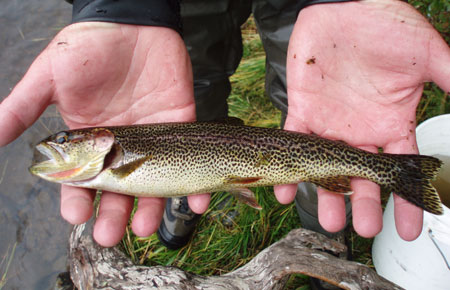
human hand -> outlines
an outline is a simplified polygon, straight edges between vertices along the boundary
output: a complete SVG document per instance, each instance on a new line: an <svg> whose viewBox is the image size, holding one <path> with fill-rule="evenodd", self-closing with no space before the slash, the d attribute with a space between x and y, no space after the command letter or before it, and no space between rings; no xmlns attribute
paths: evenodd
<svg viewBox="0 0 450 290"><path fill-rule="evenodd" d="M344 141L353 146L373 152L382 147L384 152L403 154L418 153L415 137L415 110L422 94L424 82L433 81L446 91L450 91L450 49L434 28L411 6L403 2L392 0L370 0L341 3L311 5L300 12L291 37L287 59L287 78L289 105L285 129L320 135L326 138ZM354 192L351 197L354 229L363 237L373 237L382 230L382 213L379 187L370 181L354 178L351 183ZM318 189L319 210L319 220L323 228L331 232L339 231L345 224L345 208L343 196ZM395 220L398 233L404 240L413 240L420 234L422 227L422 210L395 195ZM295 195L296 185L275 187L276 194L280 202L291 202Z"/></svg>
<svg viewBox="0 0 450 290"><path fill-rule="evenodd" d="M14 140L40 116L47 106L55 103L66 124L72 129L81 127L159 122L166 121L195 121L195 106L193 96L192 74L189 57L184 44L178 33L168 28L93 22L70 25L62 30L36 59L24 77L0 106L0 146L5 145ZM134 198L105 191L101 198L99 212L94 228L94 237L98 243L104 246L112 246L118 243L123 236L134 202ZM72 224L84 223L92 216L95 191L63 185L61 189L61 215ZM164 208L164 199L156 198L140 198L132 223L132 229L138 236L147 236L156 231L159 226ZM209 195L191 196L189 202L193 211L200 213L205 210L209 202Z"/></svg>

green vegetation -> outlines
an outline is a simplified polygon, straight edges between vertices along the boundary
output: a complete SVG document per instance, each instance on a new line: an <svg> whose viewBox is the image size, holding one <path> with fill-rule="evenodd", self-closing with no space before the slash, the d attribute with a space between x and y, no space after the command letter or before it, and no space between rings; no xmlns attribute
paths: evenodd
<svg viewBox="0 0 450 290"><path fill-rule="evenodd" d="M409 3L421 12L430 22L448 43L450 43L450 2L447 0L409 0Z"/></svg>
<svg viewBox="0 0 450 290"><path fill-rule="evenodd" d="M184 248L178 251L169 250L162 246L155 235L148 238L138 238L128 235L123 244L127 251L136 262L148 265L173 265L202 275L216 275L228 272L245 264L261 250L283 237L292 229L298 227L298 218L294 204L282 206L277 203L271 188L256 188L255 193L263 210L259 211L251 208L237 201L227 193L219 193L213 194L210 206L200 221L191 242Z"/></svg>
<svg viewBox="0 0 450 290"><path fill-rule="evenodd" d="M233 270L243 265L253 258L257 253L282 237L292 229L301 226L294 205L281 205L274 199L272 188L256 188L255 193L264 210L257 211L237 202L226 193L218 193L213 195L209 209L202 217L191 241L186 247L176 251L167 249L159 243L156 235L146 238L137 238L129 229L121 245L136 263L148 265L170 265L179 267L185 270L204 275L219 275ZM230 115L243 119L247 124L258 126L279 127L280 112L274 108L266 96L264 89L265 55L254 24L251 18L243 27L244 49L244 57L238 70L231 79L233 90L229 99ZM450 2L446 0L418 0L410 2L423 13L442 34L446 40L450 43ZM443 92L433 84L427 84L417 112L417 118L419 122L436 115L450 113L450 104L448 94ZM353 260L372 266L371 253L372 240L359 237L354 231L350 231L349 238L352 245L351 251ZM308 278L302 275L293 275L288 282L287 289L309 289Z"/></svg>
<svg viewBox="0 0 450 290"><path fill-rule="evenodd" d="M425 86L422 98L418 106L417 111L416 117L418 124L429 118L439 115L445 114L450 112L450 102L449 93L444 92L438 87L433 83L426 83Z"/></svg>
<svg viewBox="0 0 450 290"><path fill-rule="evenodd" d="M243 58L235 74L231 77L232 91L228 100L229 106L229 114L244 120L245 124L262 127L279 127L281 118L281 113L271 103L266 96L264 80L265 76L265 53L253 20L251 17L242 28L244 49Z"/></svg>

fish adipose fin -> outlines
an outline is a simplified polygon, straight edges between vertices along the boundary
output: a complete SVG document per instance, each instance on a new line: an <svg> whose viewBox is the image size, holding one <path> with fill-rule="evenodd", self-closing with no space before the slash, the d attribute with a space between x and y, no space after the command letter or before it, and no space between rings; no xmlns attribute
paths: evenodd
<svg viewBox="0 0 450 290"><path fill-rule="evenodd" d="M228 191L240 201L248 205L253 208L258 209L256 210L261 210L262 208L258 203L253 192L250 189L246 188L236 188Z"/></svg>
<svg viewBox="0 0 450 290"><path fill-rule="evenodd" d="M334 177L320 178L314 178L307 180L310 182L314 183L314 184L323 188L330 191L347 195L351 194L352 192L350 185L350 178L347 176L332 176Z"/></svg>
<svg viewBox="0 0 450 290"><path fill-rule="evenodd" d="M395 175L384 185L390 190L406 200L427 211L434 214L443 214L442 204L439 196L436 190L430 182L435 179L443 163L438 159L430 156L418 155L391 155L391 157L395 159L397 168L393 171Z"/></svg>

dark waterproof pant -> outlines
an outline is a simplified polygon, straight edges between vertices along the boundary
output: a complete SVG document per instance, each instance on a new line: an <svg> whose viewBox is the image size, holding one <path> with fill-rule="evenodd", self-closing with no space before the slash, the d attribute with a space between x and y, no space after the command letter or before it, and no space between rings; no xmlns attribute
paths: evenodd
<svg viewBox="0 0 450 290"><path fill-rule="evenodd" d="M299 4L294 1L280 9L275 8L271 4L264 0L183 0L181 6L181 12L183 23L183 36L192 62L194 78L194 91L197 117L198 121L205 121L225 118L228 114L227 99L231 90L229 78L236 70L242 57L243 49L241 33L241 28L252 12L266 53L266 71L265 86L267 94L275 106L282 111L283 121L287 113L286 66L286 58L289 39L299 10ZM317 213L317 196L315 188L312 184L303 183L299 185L299 190L296 198L303 227L324 233L328 233L318 224ZM348 214L351 209L348 205Z"/></svg>

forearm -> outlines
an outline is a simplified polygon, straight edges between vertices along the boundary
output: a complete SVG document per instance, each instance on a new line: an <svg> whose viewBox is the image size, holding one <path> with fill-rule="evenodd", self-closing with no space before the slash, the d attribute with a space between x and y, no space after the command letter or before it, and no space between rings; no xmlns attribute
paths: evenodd
<svg viewBox="0 0 450 290"><path fill-rule="evenodd" d="M181 24L179 0L162 0L158 1L140 0L114 1L116 0L65 0L73 4L72 23L93 21L110 22L128 24L169 27L181 33Z"/></svg>

